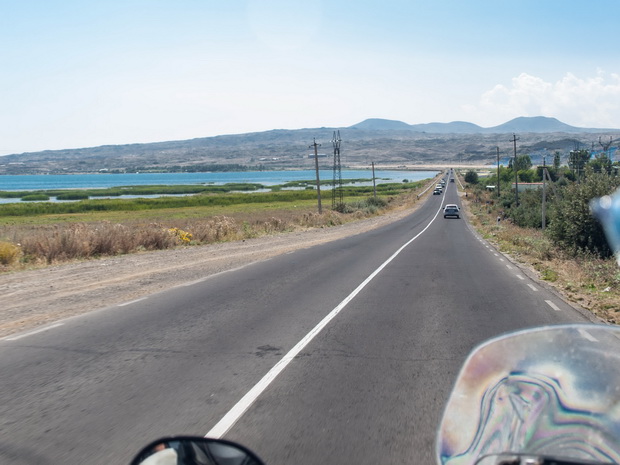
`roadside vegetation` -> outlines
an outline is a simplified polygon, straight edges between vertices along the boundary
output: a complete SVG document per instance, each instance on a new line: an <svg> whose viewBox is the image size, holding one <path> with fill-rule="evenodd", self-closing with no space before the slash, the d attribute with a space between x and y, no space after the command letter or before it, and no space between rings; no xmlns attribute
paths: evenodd
<svg viewBox="0 0 620 465"><path fill-rule="evenodd" d="M177 197L121 199L90 199L64 203L52 202L25 202L0 205L0 271L10 271L77 260L179 247L198 246L217 242L241 240L272 234L333 226L377 215L388 210L409 206L417 200L417 194L428 181L410 182L406 179L401 183L377 184L375 198L372 186L348 186L343 188L343 203L331 210L332 192L328 186L322 192L323 214L317 214L317 193L310 181L294 184L299 190L281 190L277 188L264 192L239 193L239 185L229 186L218 194L212 191ZM123 193L174 191L188 186L171 186L167 190L159 186L114 188ZM53 191L46 195L73 195L75 191ZM246 190L262 190L263 186L251 185Z"/></svg>
<svg viewBox="0 0 620 465"><path fill-rule="evenodd" d="M545 201L546 212L544 226L542 213L543 193L541 186L530 185L528 190L519 191L519 204L516 203L514 184L515 173L511 167L500 167L499 180L496 171L492 170L484 176L469 170L465 175L467 196L463 200L470 212L471 221L484 237L497 245L500 250L537 271L541 279L553 284L567 299L589 310L609 323L620 324L620 269L606 240L601 225L591 214L589 204L591 199L611 194L620 186L618 167L605 157L591 158L588 151L573 152L568 167L559 165L559 153L553 166L546 166ZM544 167L533 167L527 156L517 157L518 181L522 183L542 183ZM492 191L485 186L496 186ZM501 189L498 197L497 185Z"/></svg>

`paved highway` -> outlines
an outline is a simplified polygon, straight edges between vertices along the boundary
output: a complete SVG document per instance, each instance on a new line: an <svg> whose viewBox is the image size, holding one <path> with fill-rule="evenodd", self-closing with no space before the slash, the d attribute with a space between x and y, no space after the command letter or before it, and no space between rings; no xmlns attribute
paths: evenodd
<svg viewBox="0 0 620 465"><path fill-rule="evenodd" d="M270 465L332 463L337 464L434 463L434 435L448 394L460 366L469 350L481 341L504 332L537 325L589 321L481 240L462 219L444 219L439 212L445 203L459 203L455 185L450 182L444 196L431 196L421 208L400 222L373 231L257 263L140 300L67 320L44 331L15 335L0 341L0 464L126 463L142 445L159 436L177 433L221 436L247 444Z"/></svg>

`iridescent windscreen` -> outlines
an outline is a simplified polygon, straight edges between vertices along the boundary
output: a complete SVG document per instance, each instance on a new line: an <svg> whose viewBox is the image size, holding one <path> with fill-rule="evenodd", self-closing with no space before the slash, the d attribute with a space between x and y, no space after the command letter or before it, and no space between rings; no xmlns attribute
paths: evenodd
<svg viewBox="0 0 620 465"><path fill-rule="evenodd" d="M524 331L495 339L479 347L467 360L459 376L447 405L437 439L438 463L453 465L473 464L483 455L507 452L558 456L609 462L620 462L620 328L594 324L555 326Z"/></svg>

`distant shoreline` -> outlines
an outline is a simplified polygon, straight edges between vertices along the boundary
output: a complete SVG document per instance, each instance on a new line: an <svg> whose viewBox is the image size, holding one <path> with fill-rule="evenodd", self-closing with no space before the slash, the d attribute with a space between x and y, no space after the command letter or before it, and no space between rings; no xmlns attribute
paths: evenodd
<svg viewBox="0 0 620 465"><path fill-rule="evenodd" d="M471 164L459 163L424 164L399 164L397 167L392 164L387 164L375 163L375 169L378 170L403 171L439 171L450 168L459 169L475 169L490 168L496 165L491 164L475 163ZM360 170L365 170L370 169L367 165L358 165L350 164L347 169Z"/></svg>

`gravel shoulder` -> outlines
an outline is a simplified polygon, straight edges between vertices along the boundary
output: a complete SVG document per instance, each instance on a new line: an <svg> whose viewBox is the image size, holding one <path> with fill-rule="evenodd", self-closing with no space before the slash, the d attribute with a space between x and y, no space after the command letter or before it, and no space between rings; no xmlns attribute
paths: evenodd
<svg viewBox="0 0 620 465"><path fill-rule="evenodd" d="M0 338L41 327L63 319L131 301L153 293L158 292L276 256L281 254L368 231L402 218L414 210L409 208L379 216L334 227L273 235L248 240L120 256L60 265L40 269L10 273L0 275L0 293L2 300L0 307Z"/></svg>

